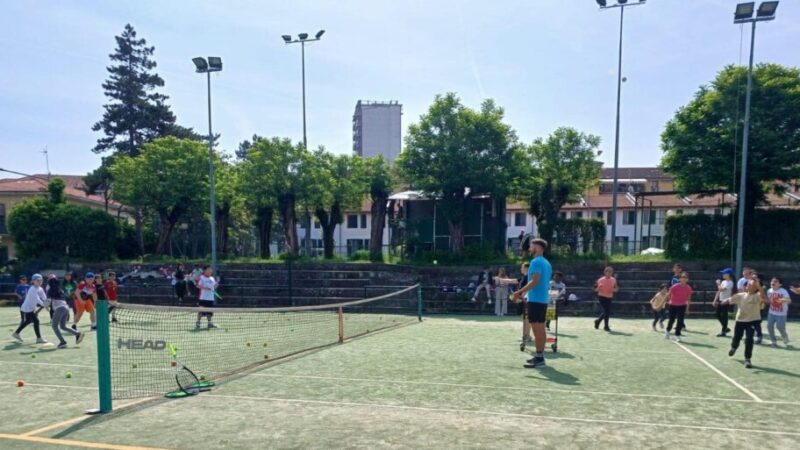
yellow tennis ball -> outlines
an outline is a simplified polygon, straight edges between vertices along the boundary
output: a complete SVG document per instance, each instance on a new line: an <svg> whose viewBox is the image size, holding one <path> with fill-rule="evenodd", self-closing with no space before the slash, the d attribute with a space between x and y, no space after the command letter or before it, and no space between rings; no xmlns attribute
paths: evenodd
<svg viewBox="0 0 800 450"><path fill-rule="evenodd" d="M250 341L249 343L248 341L246 344L247 347L250 347L251 345Z"/></svg>
<svg viewBox="0 0 800 450"><path fill-rule="evenodd" d="M265 354L264 357L265 360L268 360L269 359L269 355Z"/></svg>
<svg viewBox="0 0 800 450"><path fill-rule="evenodd" d="M133 363L132 366L132 368L136 369L137 367L138 369L138 365L137 363Z"/></svg>
<svg viewBox="0 0 800 450"><path fill-rule="evenodd" d="M66 372L65 377L68 378L68 379L73 377L73 376L72 372Z"/></svg>
<svg viewBox="0 0 800 450"><path fill-rule="evenodd" d="M31 354L31 358L34 359L36 358L36 354Z"/></svg>

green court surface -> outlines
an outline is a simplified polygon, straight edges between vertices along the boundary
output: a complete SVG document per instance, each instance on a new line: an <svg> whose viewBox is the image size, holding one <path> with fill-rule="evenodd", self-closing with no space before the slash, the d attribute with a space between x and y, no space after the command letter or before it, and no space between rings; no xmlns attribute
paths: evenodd
<svg viewBox="0 0 800 450"><path fill-rule="evenodd" d="M689 318L683 344L677 344L650 330L648 319L612 320L613 333L594 330L591 318L564 318L560 320L559 353L547 352L548 368L538 370L521 367L529 355L519 351L520 324L517 318L463 317L426 317L423 322L370 335L277 362L222 383L210 392L179 400L155 398L104 416L82 416L83 410L97 406L94 336L65 350L0 339L0 448L170 448L193 449L242 448L603 448L800 448L800 348L756 346L752 369L743 368L743 344L734 358L728 357L729 338L715 338L718 329L715 321ZM1 330L7 337L19 316L14 308L0 309ZM800 344L800 323L789 325L789 335ZM25 329L23 337L32 342L32 329ZM43 326L45 338L53 336L49 326ZM137 400L120 400L114 406L119 407ZM25 387L18 388L15 381L25 380Z"/></svg>

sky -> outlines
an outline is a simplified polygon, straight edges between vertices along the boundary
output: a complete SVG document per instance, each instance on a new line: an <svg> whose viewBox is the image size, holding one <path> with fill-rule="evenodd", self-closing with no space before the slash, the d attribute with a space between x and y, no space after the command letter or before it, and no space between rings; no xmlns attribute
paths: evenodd
<svg viewBox="0 0 800 450"><path fill-rule="evenodd" d="M403 106L403 128L418 120L438 94L455 91L466 105L477 109L483 99L492 98L506 110L506 119L524 143L546 135L563 125L602 137L600 161L613 166L619 17L619 9L600 11L593 0L430 0L196 1L0 1L0 168L27 173L46 173L45 148L52 174L84 174L99 166L101 156L91 151L100 135L90 129L101 117L106 99L101 88L117 36L128 22L155 48L156 71L166 80L163 92L181 124L207 134L206 84L204 76L194 72L192 56L221 56L225 69L212 76L213 126L225 151L232 152L241 141L255 134L302 140L300 47L283 43L280 35L327 30L320 42L306 45L307 120L309 148L323 145L333 153L352 153L352 116L357 100L398 100ZM727 64L747 63L749 25L741 52L742 27L732 24L736 0L650 0L643 5L625 9L624 40L620 167L657 165L660 160L660 133L675 111ZM782 0L774 21L758 25L755 60L800 67L800 0Z"/></svg>

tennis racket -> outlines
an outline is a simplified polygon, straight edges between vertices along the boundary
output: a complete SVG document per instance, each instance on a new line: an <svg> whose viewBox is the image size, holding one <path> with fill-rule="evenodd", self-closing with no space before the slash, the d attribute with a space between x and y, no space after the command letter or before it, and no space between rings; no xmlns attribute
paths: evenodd
<svg viewBox="0 0 800 450"><path fill-rule="evenodd" d="M175 376L176 382L179 390L187 395L194 395L206 389L201 388L202 385L200 380L189 368L184 365L182 360L178 356L178 348L173 344L168 344L167 349L174 360L176 369Z"/></svg>

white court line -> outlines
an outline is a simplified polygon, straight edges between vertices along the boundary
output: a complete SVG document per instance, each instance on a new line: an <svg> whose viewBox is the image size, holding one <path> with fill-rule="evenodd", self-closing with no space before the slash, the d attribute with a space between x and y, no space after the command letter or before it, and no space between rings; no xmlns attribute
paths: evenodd
<svg viewBox="0 0 800 450"><path fill-rule="evenodd" d="M680 352L661 351L655 350L635 350L613 349L608 349L586 348L579 348L580 351L595 352L607 352L627 354L653 354L680 355Z"/></svg>
<svg viewBox="0 0 800 450"><path fill-rule="evenodd" d="M81 389L84 390L97 390L99 387L87 386L63 385L46 384L26 383L22 388L30 386L36 387L57 388ZM16 387L16 382L0 382L0 385L7 385L11 386Z"/></svg>
<svg viewBox="0 0 800 450"><path fill-rule="evenodd" d="M672 424L668 423L656 423L633 421L581 418L514 413L493 411L409 406L353 402L276 398L232 395L223 395L210 393L206 395L195 396L199 398L209 398L214 397L247 400L277 402L356 407L379 408L417 411L436 412L513 417L529 419L538 419L558 421L628 425L662 428L691 429L707 431L720 431L742 433L751 433L800 437L800 432L763 430L759 429L746 429L710 426Z"/></svg>
<svg viewBox="0 0 800 450"><path fill-rule="evenodd" d="M258 372L248 376L276 378L288 378L309 379L388 384L428 385L495 390L534 392L547 392L606 396L619 397L648 398L677 399L695 401L709 401L743 403L752 403L754 400L742 399L667 395L615 392L558 389L546 388L501 386L473 384L465 384L423 381L411 381L383 379L354 378L322 376L281 374L271 374ZM762 403L800 406L800 402L766 401Z"/></svg>
<svg viewBox="0 0 800 450"><path fill-rule="evenodd" d="M752 392L742 385L740 384L704 359L683 345L676 341L672 341L677 345L684 350L697 359L716 373L746 394L757 402L763 403L764 401Z"/></svg>
<svg viewBox="0 0 800 450"><path fill-rule="evenodd" d="M0 360L0 363L7 364L17 364L40 365L46 366L67 367L73 367L90 368L94 369L98 366L92 365L71 364L53 363L34 362L26 361L18 361Z"/></svg>

